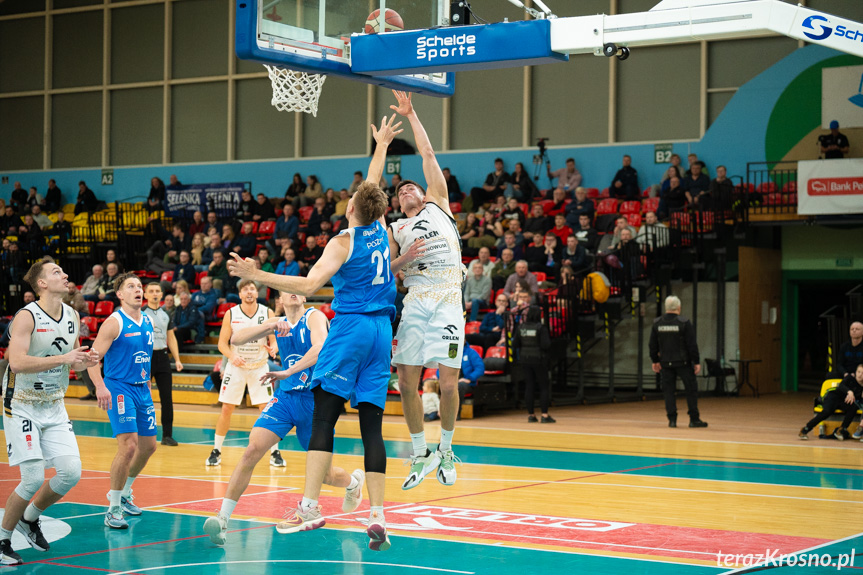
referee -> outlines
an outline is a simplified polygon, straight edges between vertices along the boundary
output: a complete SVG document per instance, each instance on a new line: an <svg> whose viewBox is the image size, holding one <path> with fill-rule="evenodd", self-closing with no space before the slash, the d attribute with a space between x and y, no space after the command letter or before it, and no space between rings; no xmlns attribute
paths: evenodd
<svg viewBox="0 0 863 575"><path fill-rule="evenodd" d="M700 420L697 404L697 384L695 376L700 372L700 363L699 352L693 328L689 320L680 316L681 303L678 297L672 295L665 299L665 314L654 321L649 342L649 350L653 371L660 374L660 379L665 398L669 427L677 427L676 380L679 375L684 384L690 419L689 428L707 427L707 423Z"/></svg>
<svg viewBox="0 0 863 575"><path fill-rule="evenodd" d="M182 371L183 366L180 360L177 342L173 329L173 323L170 317L160 306L163 292L160 283L154 281L147 285L145 295L148 305L141 310L149 317L153 326L154 342L151 370L151 374L155 381L160 394L162 434L161 444L168 446L178 446L177 441L172 438L173 414L172 385L172 373L168 353L169 349L175 361L177 372Z"/></svg>

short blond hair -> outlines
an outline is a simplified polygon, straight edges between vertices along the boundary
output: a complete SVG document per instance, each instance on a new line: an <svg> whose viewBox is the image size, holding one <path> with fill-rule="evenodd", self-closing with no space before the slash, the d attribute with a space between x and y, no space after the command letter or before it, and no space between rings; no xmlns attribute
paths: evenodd
<svg viewBox="0 0 863 575"><path fill-rule="evenodd" d="M389 204L387 196L376 183L365 181L358 186L358 187L352 199L355 214L357 218L359 225L369 225L383 216Z"/></svg>

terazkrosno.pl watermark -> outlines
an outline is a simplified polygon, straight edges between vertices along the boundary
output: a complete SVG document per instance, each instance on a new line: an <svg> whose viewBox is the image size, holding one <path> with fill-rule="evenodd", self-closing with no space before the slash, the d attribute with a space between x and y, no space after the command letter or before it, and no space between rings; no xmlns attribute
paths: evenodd
<svg viewBox="0 0 863 575"><path fill-rule="evenodd" d="M843 567L854 567L856 551L852 549L850 553L836 555L812 553L781 554L777 548L773 550L765 550L765 554L723 554L720 550L717 554L717 566L729 568L754 567L808 566L833 567L840 571Z"/></svg>

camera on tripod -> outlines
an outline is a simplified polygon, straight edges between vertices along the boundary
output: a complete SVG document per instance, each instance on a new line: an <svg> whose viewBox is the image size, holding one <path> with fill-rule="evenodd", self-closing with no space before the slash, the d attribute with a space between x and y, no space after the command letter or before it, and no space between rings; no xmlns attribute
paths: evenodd
<svg viewBox="0 0 863 575"><path fill-rule="evenodd" d="M550 138L542 137L538 139L537 145L539 154L533 155L534 173L534 180L538 181L540 176L541 166L544 163L549 163L549 160L546 149L546 142Z"/></svg>

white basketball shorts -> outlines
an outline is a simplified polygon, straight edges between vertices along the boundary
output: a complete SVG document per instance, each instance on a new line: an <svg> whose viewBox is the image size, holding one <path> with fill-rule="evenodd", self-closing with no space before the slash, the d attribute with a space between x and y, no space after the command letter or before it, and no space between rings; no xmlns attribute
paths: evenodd
<svg viewBox="0 0 863 575"><path fill-rule="evenodd" d="M465 325L464 315L461 302L462 295L461 290L451 289L442 294L438 292L420 292L415 295L410 293L406 296L403 310L393 347L392 365L407 365L437 368L439 364L457 369L461 367Z"/></svg>
<svg viewBox="0 0 863 575"><path fill-rule="evenodd" d="M5 415L3 419L9 462L9 466L16 466L23 462L31 460L44 460L46 467L51 467L53 458L61 456L72 456L80 458L78 446L71 422L62 400L36 405L18 402L12 402L12 417Z"/></svg>
<svg viewBox="0 0 863 575"><path fill-rule="evenodd" d="M219 401L226 404L237 405L241 403L246 387L248 387L250 399L253 405L258 405L266 403L273 397L272 385L261 383L261 377L270 370L266 363L260 367L252 369L238 368L228 361L222 373L222 383L219 396Z"/></svg>

